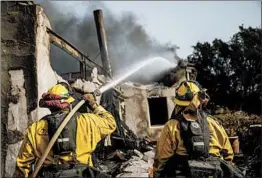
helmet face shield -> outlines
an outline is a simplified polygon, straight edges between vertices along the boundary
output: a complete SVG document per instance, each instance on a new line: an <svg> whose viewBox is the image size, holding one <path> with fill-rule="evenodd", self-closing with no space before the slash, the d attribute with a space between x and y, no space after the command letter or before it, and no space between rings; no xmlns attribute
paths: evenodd
<svg viewBox="0 0 262 178"><path fill-rule="evenodd" d="M200 100L204 100L208 99L209 101L210 98L208 94L204 91L203 90L199 92L198 91L198 96Z"/></svg>
<svg viewBox="0 0 262 178"><path fill-rule="evenodd" d="M206 89L204 89L199 92L198 93L198 99L200 100L201 104L205 105L203 106L207 105L208 101L209 103L210 97L206 92Z"/></svg>

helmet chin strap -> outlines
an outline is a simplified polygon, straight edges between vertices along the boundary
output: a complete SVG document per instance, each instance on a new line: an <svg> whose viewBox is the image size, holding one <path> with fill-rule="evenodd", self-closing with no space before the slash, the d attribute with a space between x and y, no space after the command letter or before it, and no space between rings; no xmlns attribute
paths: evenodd
<svg viewBox="0 0 262 178"><path fill-rule="evenodd" d="M202 102L199 106L199 110L202 111L203 109L203 104Z"/></svg>
<svg viewBox="0 0 262 178"><path fill-rule="evenodd" d="M183 114L187 114L185 115L190 114L188 115L196 116L196 110L188 109L187 109L183 111Z"/></svg>

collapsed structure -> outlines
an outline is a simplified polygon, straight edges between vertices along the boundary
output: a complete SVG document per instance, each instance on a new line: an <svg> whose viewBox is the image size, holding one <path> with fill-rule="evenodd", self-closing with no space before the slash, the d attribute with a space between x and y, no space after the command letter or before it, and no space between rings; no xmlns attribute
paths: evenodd
<svg viewBox="0 0 262 178"><path fill-rule="evenodd" d="M95 83L98 88L104 84L111 76L111 71L106 44L106 37L103 30L103 21L101 11L95 11L96 25L97 26L98 38L103 63L103 67L96 64L70 43L54 32L51 27L50 23L41 6L30 2L1 2L1 14L2 24L1 28L2 60L2 76L1 87L2 91L1 96L2 105L1 116L2 155L1 174L6 177L11 177L15 168L15 160L27 127L33 122L50 113L48 109L40 108L38 102L42 94L51 86L62 80L74 80L78 78ZM148 167L152 166L154 145L159 136L164 125L169 119L174 107L172 100L174 96L176 86L182 81L188 79L196 80L196 71L192 65L181 61L178 66L165 74L162 79L151 85L145 85L128 82L118 85L101 98L101 103L106 105L116 118L118 127L116 132L101 142L95 154L98 167L108 173L117 176L131 176L142 177L146 176ZM50 62L50 45L53 44L65 51L76 59L80 66L80 71L76 73L63 74L59 75L52 68ZM118 172L121 168L122 172Z"/></svg>
<svg viewBox="0 0 262 178"><path fill-rule="evenodd" d="M1 96L2 105L1 116L2 152L2 156L1 173L7 177L11 177L15 167L15 160L27 127L33 122L50 113L49 109L40 108L38 102L41 97L42 93L46 91L51 86L57 83L57 81L62 79L52 68L50 64L50 45L51 43L65 50L77 58L81 64L81 69L85 69L84 63L90 66L95 66L89 61L88 63L88 58L66 41L52 31L50 23L41 6L33 4L32 2L1 2L1 24L1 39L2 51L1 55L2 59L2 74L1 87L2 91ZM81 75L86 75L85 70L81 70Z"/></svg>
<svg viewBox="0 0 262 178"><path fill-rule="evenodd" d="M43 92L63 78L56 73L52 68L50 62L50 45L53 44L72 55L80 65L80 71L75 75L61 75L65 78L70 79L75 79L74 76L81 77L82 79L92 81L99 87L106 81L106 75L101 75L105 69L110 69L107 59L103 59L104 69L93 62L85 55L71 44L53 31L49 21L42 7L31 2L1 2L1 7L2 31L1 35L2 53L2 79L1 83L2 95L1 125L2 141L2 176L11 177L15 168L15 160L27 127L33 122L48 114L49 110L39 107L38 102ZM126 83L115 88L115 107L117 108L120 120L130 132L138 137L149 137L157 139L162 127L167 120L171 113L173 108L172 97L174 93L174 87L164 87L159 85L153 86L146 86ZM96 11L98 33L102 58L108 56L106 47L105 39L101 38L103 31L101 11ZM163 104L161 111L165 116L164 118L156 118L154 112L155 103ZM186 73L185 67L178 70ZM184 74L181 79L186 77ZM179 81L175 81L174 84Z"/></svg>

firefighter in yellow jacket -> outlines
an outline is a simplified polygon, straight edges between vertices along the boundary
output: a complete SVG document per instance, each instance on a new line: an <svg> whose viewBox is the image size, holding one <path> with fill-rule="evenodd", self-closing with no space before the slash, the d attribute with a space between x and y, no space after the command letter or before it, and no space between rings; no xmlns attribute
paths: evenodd
<svg viewBox="0 0 262 178"><path fill-rule="evenodd" d="M149 177L165 177L163 176L172 177L176 176L195 177L207 177L211 176L216 177L231 176L242 177L242 175L231 163L233 159L233 151L228 137L222 126L213 118L202 111L202 106L206 104L209 100L209 97L206 93L196 81L185 81L180 84L176 91L176 95L174 100L175 106L171 119L166 123L163 129L159 140L157 144L156 153L153 166L153 174L149 175Z"/></svg>
<svg viewBox="0 0 262 178"><path fill-rule="evenodd" d="M51 151L45 161L42 170L44 170L55 165L67 165L67 166L79 164L80 165L87 165L91 167L93 166L91 155L100 140L113 132L116 128L114 117L101 106L96 103L95 97L91 94L85 94L83 98L85 99L86 103L91 112L87 113L76 113L71 119L58 138ZM72 96L72 92L70 87L64 83L59 83L49 89L47 93L44 93L39 103L41 107L50 108L51 114L44 117L40 120L32 124L26 131L26 133L16 161L17 167L15 174L15 176L22 175L22 177L29 177L33 170L32 170L38 159L40 159L46 149L50 139L52 137L62 121L70 111L72 104L75 100ZM44 177L47 175L43 174L39 177ZM76 176L67 174L67 176Z"/></svg>

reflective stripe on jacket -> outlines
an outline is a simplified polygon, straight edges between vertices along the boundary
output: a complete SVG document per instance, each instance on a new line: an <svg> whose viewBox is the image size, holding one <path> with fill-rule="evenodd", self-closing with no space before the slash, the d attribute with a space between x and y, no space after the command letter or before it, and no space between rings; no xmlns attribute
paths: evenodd
<svg viewBox="0 0 262 178"><path fill-rule="evenodd" d="M93 166L92 162L92 158L91 154L95 149L99 141L103 138L115 131L116 127L116 123L114 117L99 105L93 113L88 113L80 114L77 118L76 146L76 159L79 163L86 164ZM33 123L27 130L16 161L18 170L23 173L24 177L28 177L31 167L34 163L36 159L40 159L46 149L49 142L48 132L47 128L47 121L43 120L38 121ZM55 163L55 159L53 157L52 149L49 154L44 163L44 166ZM68 155L60 156L60 163L63 162L72 161L73 157L72 153Z"/></svg>
<svg viewBox="0 0 262 178"><path fill-rule="evenodd" d="M182 139L180 134L180 130L179 121L174 119L170 119L165 125L161 133L160 139L159 139L157 144L156 153L153 166L153 171L154 177L158 177L159 173L163 170L167 162L174 154L179 155L188 155ZM222 157L221 152L226 153L223 158L228 161L233 161L233 151L228 137L223 127L217 123L218 122L208 116L207 119L210 132L209 153L217 157Z"/></svg>

